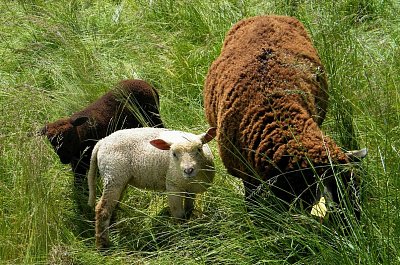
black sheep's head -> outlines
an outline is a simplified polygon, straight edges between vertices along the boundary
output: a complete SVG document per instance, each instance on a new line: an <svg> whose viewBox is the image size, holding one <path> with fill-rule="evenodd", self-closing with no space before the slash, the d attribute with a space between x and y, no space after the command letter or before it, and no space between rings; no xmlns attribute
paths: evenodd
<svg viewBox="0 0 400 265"><path fill-rule="evenodd" d="M85 123L88 119L88 117L83 116L75 118L71 119L72 118L61 119L55 122L46 124L40 131L39 135L46 135L60 159L63 164L67 164L71 162L74 156L79 156L80 146L80 140L78 132L78 127Z"/></svg>

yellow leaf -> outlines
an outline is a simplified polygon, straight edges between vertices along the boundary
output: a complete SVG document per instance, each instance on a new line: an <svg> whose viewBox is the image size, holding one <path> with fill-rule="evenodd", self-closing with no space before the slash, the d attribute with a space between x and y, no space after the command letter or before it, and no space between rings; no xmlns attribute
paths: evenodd
<svg viewBox="0 0 400 265"><path fill-rule="evenodd" d="M322 219L326 216L327 212L326 202L325 197L322 196L319 201L319 202L314 205L313 206L311 210L311 215L313 215Z"/></svg>

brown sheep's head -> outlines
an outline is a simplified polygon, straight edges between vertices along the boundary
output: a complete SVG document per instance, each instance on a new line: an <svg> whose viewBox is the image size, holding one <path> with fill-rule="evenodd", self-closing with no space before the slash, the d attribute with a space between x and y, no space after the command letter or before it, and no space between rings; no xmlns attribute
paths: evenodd
<svg viewBox="0 0 400 265"><path fill-rule="evenodd" d="M344 195L345 193L347 197L347 202L351 204L358 221L360 218L360 207L359 203L360 182L359 169L357 165L361 160L366 157L367 153L367 149L365 148L360 150L346 152L345 154L350 162L348 165L344 166L344 170L339 173L341 177L340 184L333 178L326 178L323 189L322 194L319 195L317 200L313 206L311 210L311 214L320 218L322 223L323 218L324 219L328 209L326 203L333 202L340 204L340 201L345 200ZM340 185L345 192L340 196L338 192L339 188L338 185ZM334 173L330 171L330 175L334 176Z"/></svg>
<svg viewBox="0 0 400 265"><path fill-rule="evenodd" d="M89 118L82 116L77 118L71 119L72 118L61 119L55 122L46 124L39 132L40 135L46 135L60 159L63 164L67 164L70 163L74 156L79 155L80 141L78 132L77 127L85 123Z"/></svg>

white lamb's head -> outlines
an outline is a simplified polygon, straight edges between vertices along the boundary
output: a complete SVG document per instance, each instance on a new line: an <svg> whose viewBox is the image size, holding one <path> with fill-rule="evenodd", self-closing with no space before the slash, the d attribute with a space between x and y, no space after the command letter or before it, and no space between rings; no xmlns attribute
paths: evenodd
<svg viewBox="0 0 400 265"><path fill-rule="evenodd" d="M169 135L168 139L157 139L150 141L150 144L159 149L164 150L170 150L171 162L174 163L175 167L180 170L184 178L191 178L197 176L200 171L211 170L210 166L212 166L212 155L207 144L210 141L216 136L216 128L209 128L206 133L196 135L180 132L179 134Z"/></svg>

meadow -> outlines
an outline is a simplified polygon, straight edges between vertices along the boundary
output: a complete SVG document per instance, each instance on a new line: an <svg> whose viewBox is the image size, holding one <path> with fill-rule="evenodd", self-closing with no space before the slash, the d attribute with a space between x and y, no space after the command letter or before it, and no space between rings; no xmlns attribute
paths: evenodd
<svg viewBox="0 0 400 265"><path fill-rule="evenodd" d="M400 2L393 0L347 0L329 1L307 0L236 1L220 0L185 0L25 1L2 1L0 8L0 264L372 264L400 264L400 17ZM121 79L140 78L154 85L160 92L160 111L166 127L198 133L208 128L204 114L202 90L208 67L219 54L225 34L233 24L243 18L266 14L293 15L305 24L328 74L330 100L328 114L323 126L324 131L346 149L368 148L368 155L362 163L362 214L360 222L354 222L346 235L337 232L337 227L320 223L304 212L286 213L265 207L256 214L259 221L256 225L246 210L241 182L228 174L220 161L215 140L210 144L216 159L216 184L197 199L195 216L183 224L174 223L165 213L166 195L131 188L122 201L111 232L113 246L106 254L95 250L93 220L80 214L72 197L72 173L69 166L62 164L46 139L37 135L37 131L45 124L78 111L110 89Z"/></svg>

